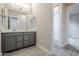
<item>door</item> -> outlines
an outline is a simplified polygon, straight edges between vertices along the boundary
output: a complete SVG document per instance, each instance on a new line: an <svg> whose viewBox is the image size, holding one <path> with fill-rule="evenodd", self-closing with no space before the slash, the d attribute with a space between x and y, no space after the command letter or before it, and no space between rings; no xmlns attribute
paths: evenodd
<svg viewBox="0 0 79 59"><path fill-rule="evenodd" d="M79 4L74 4L70 5L67 9L67 11L68 17L67 15L68 20L67 18L68 22L68 41L70 45L79 50Z"/></svg>

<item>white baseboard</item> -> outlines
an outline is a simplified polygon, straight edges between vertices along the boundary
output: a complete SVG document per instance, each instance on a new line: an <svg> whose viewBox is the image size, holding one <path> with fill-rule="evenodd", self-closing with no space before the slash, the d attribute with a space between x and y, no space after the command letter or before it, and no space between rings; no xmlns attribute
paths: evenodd
<svg viewBox="0 0 79 59"><path fill-rule="evenodd" d="M47 53L49 54L47 55L51 55L53 53L49 51L49 50L38 44L35 45L37 46L41 49Z"/></svg>

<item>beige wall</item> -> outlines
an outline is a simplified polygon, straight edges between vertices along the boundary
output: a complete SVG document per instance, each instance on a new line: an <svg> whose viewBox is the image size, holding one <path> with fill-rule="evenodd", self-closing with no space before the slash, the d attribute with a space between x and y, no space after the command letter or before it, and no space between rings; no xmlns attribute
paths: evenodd
<svg viewBox="0 0 79 59"><path fill-rule="evenodd" d="M52 5L50 4L45 4L47 3L43 4L45 3L41 4L43 3L39 4L33 4L32 8L33 6L32 12L33 10L33 15L36 16L37 24L37 44L45 48L46 50L51 51L52 47L52 41L50 40L54 40L52 38L52 13L51 11L52 7L51 9Z"/></svg>

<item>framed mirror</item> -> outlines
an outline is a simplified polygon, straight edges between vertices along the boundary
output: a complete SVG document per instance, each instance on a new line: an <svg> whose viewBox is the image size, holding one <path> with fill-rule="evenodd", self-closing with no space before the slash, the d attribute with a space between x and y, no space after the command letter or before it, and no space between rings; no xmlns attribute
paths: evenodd
<svg viewBox="0 0 79 59"><path fill-rule="evenodd" d="M20 17L17 16L12 15L8 16L8 29L10 29L14 31L16 31L19 23L18 20L19 22L18 18Z"/></svg>

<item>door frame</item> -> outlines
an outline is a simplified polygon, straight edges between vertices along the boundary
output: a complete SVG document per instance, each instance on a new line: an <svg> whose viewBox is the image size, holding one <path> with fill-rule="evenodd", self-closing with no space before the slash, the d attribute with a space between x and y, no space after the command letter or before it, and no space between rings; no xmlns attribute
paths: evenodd
<svg viewBox="0 0 79 59"><path fill-rule="evenodd" d="M55 41L54 36L55 36L54 33L54 25L55 27L54 22L54 8L58 6L59 10L58 9L59 13L58 11L59 15L59 34L58 32L59 40L57 41L60 41L60 42L57 42L57 43L61 44L61 36L62 35L61 32L61 21L62 23L61 19L61 15L60 17L61 11L60 13L61 9L61 4L57 4L59 5L53 6L53 47L54 45L54 39ZM58 46L62 47L59 45L58 45Z"/></svg>
<svg viewBox="0 0 79 59"><path fill-rule="evenodd" d="M78 3L75 3L69 6L67 6L67 26L68 24L67 28L68 26L68 31L66 32L68 32L67 36L68 34L68 41L69 39L69 9L74 7L78 5L79 5Z"/></svg>

